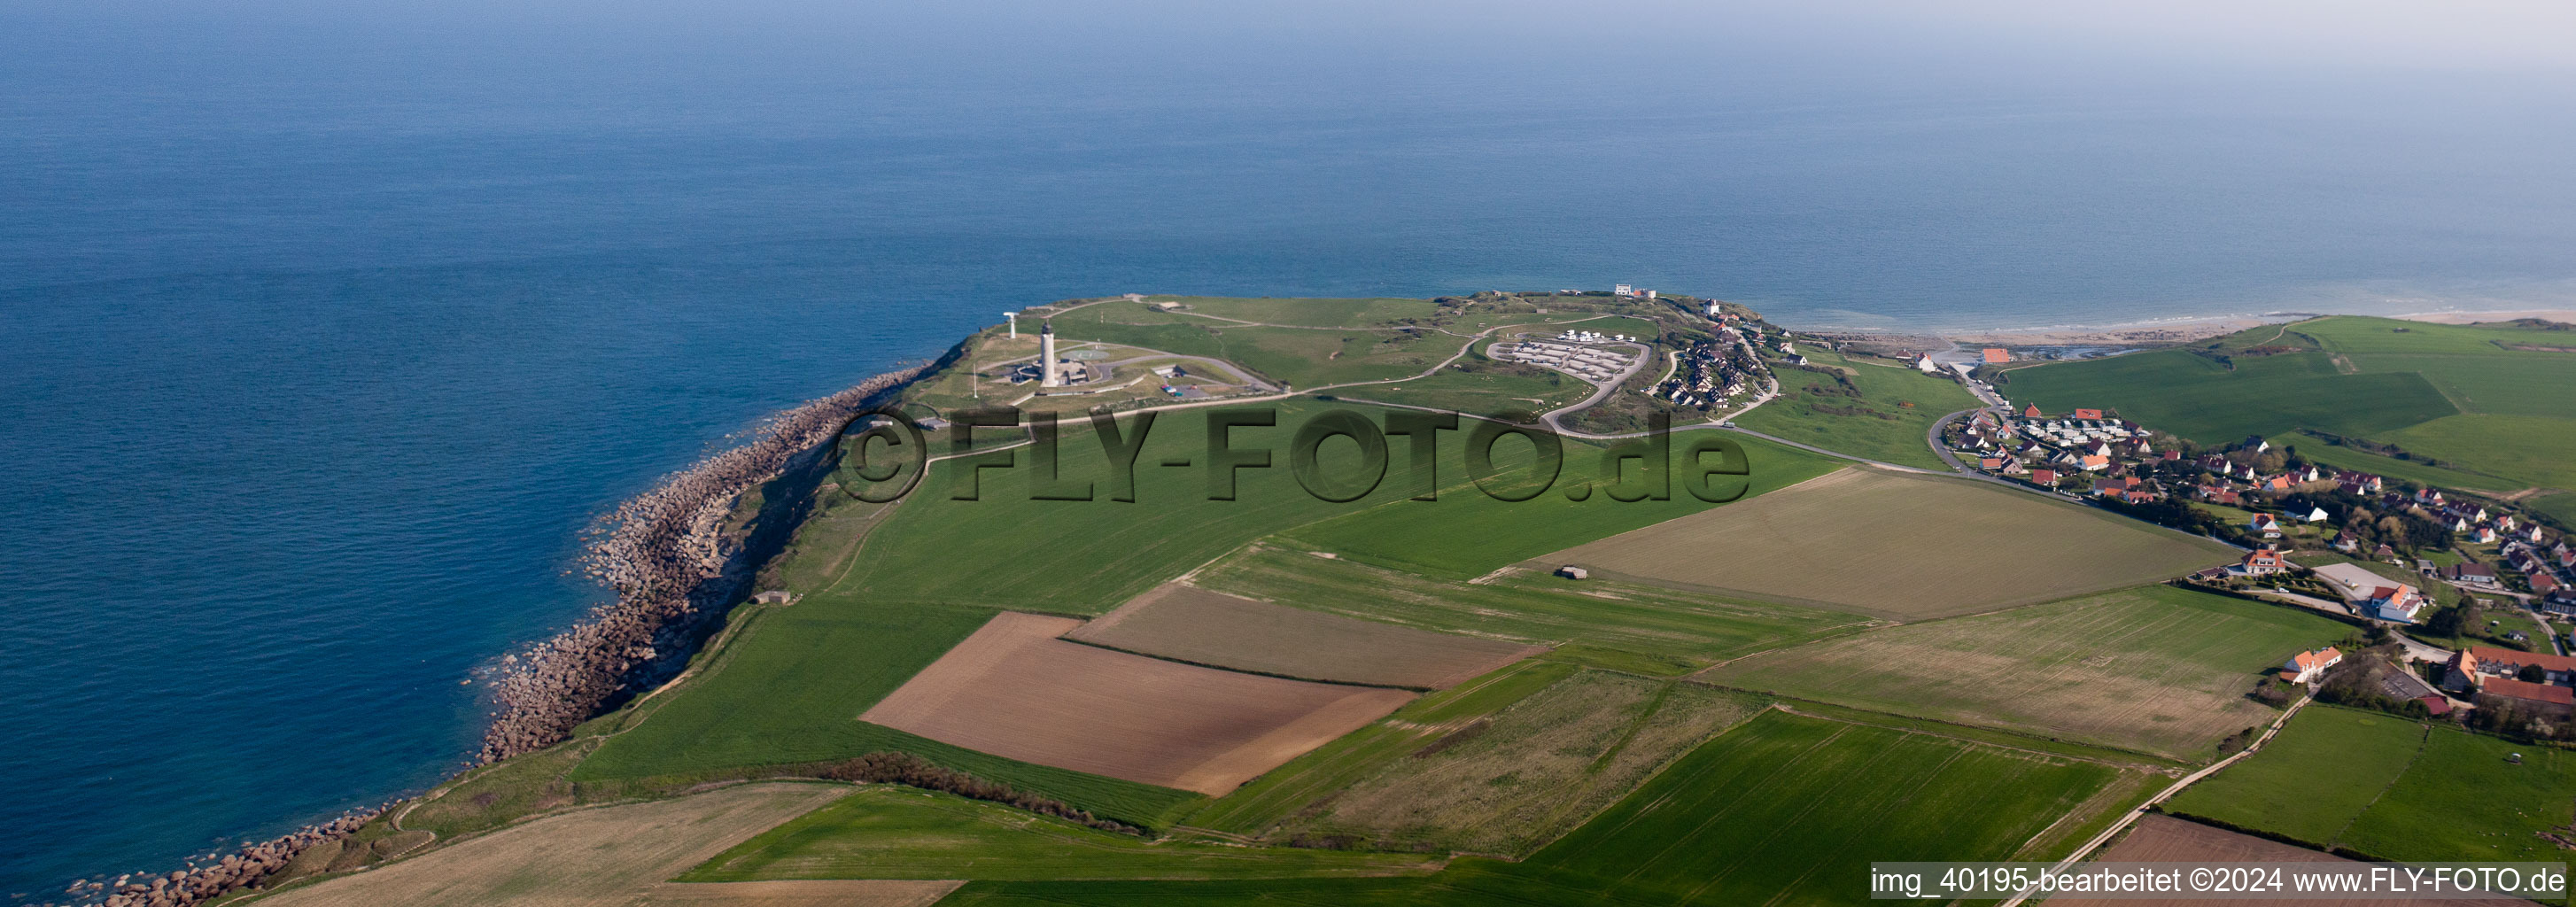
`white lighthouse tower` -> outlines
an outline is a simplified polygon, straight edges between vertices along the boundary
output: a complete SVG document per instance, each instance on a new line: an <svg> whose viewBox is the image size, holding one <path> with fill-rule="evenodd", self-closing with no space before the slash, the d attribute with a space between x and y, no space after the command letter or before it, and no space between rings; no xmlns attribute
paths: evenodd
<svg viewBox="0 0 2576 907"><path fill-rule="evenodd" d="M1043 324L1039 337L1040 348L1039 357L1041 388L1052 388L1061 386L1060 371L1057 364L1055 337L1052 331L1051 322Z"/></svg>

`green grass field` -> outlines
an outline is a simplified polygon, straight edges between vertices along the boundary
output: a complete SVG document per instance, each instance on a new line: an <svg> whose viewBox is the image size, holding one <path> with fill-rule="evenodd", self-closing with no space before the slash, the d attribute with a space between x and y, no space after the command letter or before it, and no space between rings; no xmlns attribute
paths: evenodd
<svg viewBox="0 0 2576 907"><path fill-rule="evenodd" d="M1317 500L1295 485L1285 449L1274 451L1275 468L1241 470L1235 501L1208 501L1205 469L1155 466L1166 457L1203 457L1205 409L1162 414L1136 469L1138 503L1091 501L1029 500L1031 456L1017 451L1018 469L986 471L982 501L952 500L954 461L939 463L914 495L892 509L840 502L810 521L787 562L773 572L804 598L791 607L745 610L743 627L689 681L591 729L614 735L571 774L579 782L668 783L747 767L848 758L879 750L901 750L1138 824L1159 826L1200 799L1187 793L1027 764L970 751L857 721L855 717L1004 607L1097 614L1265 534L1383 502L1474 522L1495 503L1465 486L1459 432L1446 433L1444 483L1454 485L1436 502L1407 501L1403 439L1396 440L1391 474L1373 496L1348 505ZM1609 663L1681 673L1720 652L1830 632L1850 619L1793 610L1652 602L1627 624L1597 634L1610 642L1626 632L1648 641L1645 655L1603 656ZM1541 546L1704 505L1683 495L1683 501L1619 505L1597 497L1598 517L1559 521L1533 536ZM1619 610L1617 602L1520 594L1533 621L1587 625ZM1063 472L1104 481L1105 457L1087 430L1066 433ZM1236 430L1236 445L1285 448L1298 423L1324 404L1281 406L1279 428ZM1706 634L1676 645L1660 638L1672 620L1698 627Z"/></svg>
<svg viewBox="0 0 2576 907"><path fill-rule="evenodd" d="M2241 828L2258 829L2323 847L2332 843L2404 773L2425 743L2426 726L2387 714L2312 704L2304 708L2261 752L2182 792L2164 805L2167 812L2211 819ZM2319 767L2331 765L2331 784L2318 783Z"/></svg>
<svg viewBox="0 0 2576 907"><path fill-rule="evenodd" d="M2411 481L2430 486L2493 492L2503 492L2525 487L2530 483L2452 468L2429 466L2421 462L2373 454L2350 447L2330 444L2316 438L2300 434L2288 434L2269 438L2274 447L2292 447L2302 456L2328 467L2372 473L2393 481Z"/></svg>
<svg viewBox="0 0 2576 907"><path fill-rule="evenodd" d="M1861 877L1873 860L2001 860L2064 816L2111 791L2134 796L2117 767L1982 746L1949 738L1774 712L1766 713L1698 748L1583 827L1518 863L1465 859L1429 879L1301 880L1273 883L1000 883L969 885L951 904L1224 904L1248 902L1325 905L1430 904L1862 904L1870 901Z"/></svg>
<svg viewBox="0 0 2576 907"><path fill-rule="evenodd" d="M1381 720L1294 759L1185 817L1182 824L1237 835L1260 835L1305 806L1339 792L1426 745L1444 733L1508 707L1576 672L1578 666L1563 662L1530 659L1450 689L1427 694Z"/></svg>
<svg viewBox="0 0 2576 907"><path fill-rule="evenodd" d="M2562 860L2565 852L2537 833L2576 823L2576 753L2523 744L2436 726L2414 764L2345 833L2338 845L2364 854L2398 860ZM2519 753L2521 764L2510 763L2508 756Z"/></svg>
<svg viewBox="0 0 2576 907"><path fill-rule="evenodd" d="M1926 442L1930 425L1948 413L1980 406L1976 399L1954 381L1921 373L1914 369L1854 361L1820 347L1801 347L1813 365L1842 368L1848 372L1849 389L1858 395L1845 395L1845 386L1826 376L1774 362L1774 368L1784 395L1734 420L1744 428L1860 457L1933 470L1947 470Z"/></svg>
<svg viewBox="0 0 2576 907"><path fill-rule="evenodd" d="M1711 736L1754 715L1766 704L1763 700L1692 683L1586 669L1479 721L1444 727L1422 746L1381 760L1378 769L1275 819L1265 835L1273 841L1336 841L1379 850L1450 852L1521 856L1559 837L1634 789L1638 783Z"/></svg>
<svg viewBox="0 0 2576 907"><path fill-rule="evenodd" d="M1355 325L1346 330L1238 325L1176 313L1151 312L1141 304L1121 301L1092 305L1049 319L1062 340L1092 340L1222 359L1253 369L1258 374L1302 388L1357 381L1374 381L1419 374L1463 349L1467 339L1427 330L1370 329ZM1292 308L1280 305L1283 316L1294 317Z"/></svg>
<svg viewBox="0 0 2576 907"><path fill-rule="evenodd" d="M2576 440L2576 418L2491 414L2465 414L2438 419L2385 434L2376 438L2443 461L2475 465L2476 470L2528 486L2576 489Z"/></svg>
<svg viewBox="0 0 2576 907"><path fill-rule="evenodd" d="M2527 499L2524 503L2533 510L2553 520L2561 527L2576 527L2576 492L2559 492Z"/></svg>
<svg viewBox="0 0 2576 907"><path fill-rule="evenodd" d="M1593 386L1572 376L1532 366L1502 367L1489 366L1480 351L1470 355L1484 367L1477 370L1463 370L1454 365L1433 375L1388 384L1349 388L1333 393L1352 399L1454 411L1468 414L1491 415L1514 410L1545 412L1580 401L1593 392Z"/></svg>
<svg viewBox="0 0 2576 907"><path fill-rule="evenodd" d="M2444 726L2423 727L2394 717L2311 705L2265 749L2188 790L2171 802L2175 812L2218 818L2237 825L2386 860L2562 860L2564 851L2538 834L2576 822L2576 753L2504 740Z"/></svg>
<svg viewBox="0 0 2576 907"><path fill-rule="evenodd" d="M1487 583L1454 582L1344 559L1327 559L1274 542L1265 542L1203 570L1197 581L1207 588L1276 603L1416 627L1558 647L1552 657L1649 675L1676 675L1753 651L1852 633L1869 624L1865 617L1798 606L1735 600L1639 585L1593 581L1578 585L1550 576L1515 574Z"/></svg>
<svg viewBox="0 0 2576 907"><path fill-rule="evenodd" d="M1027 880L1273 878L1339 875L1379 875L1436 870L1440 860L1433 856L1291 848L1248 848L1193 841L1150 841L956 796L897 787L870 787L757 835L679 877L678 882L730 882L784 879L1006 879Z"/></svg>
<svg viewBox="0 0 2576 907"><path fill-rule="evenodd" d="M1517 504L1493 499L1468 486L1442 492L1440 502L1395 501L1300 527L1285 533L1288 543L1428 575L1465 579L1570 546L1651 525L1718 506L1699 501L1675 483L1670 500L1623 503L1597 492L1578 503L1553 490ZM1841 468L1841 461L1739 435L1729 436L1743 444L1750 476L1745 495L1747 500ZM1559 487L1598 480L1604 448L1568 439ZM1527 463L1527 445L1509 437L1496 445L1496 464L1507 476L1520 474L1514 464ZM1462 459L1442 466L1442 481L1455 487L1467 483ZM1698 435L1684 431L1674 436L1675 456ZM1464 450L1464 438L1442 448Z"/></svg>
<svg viewBox="0 0 2576 907"><path fill-rule="evenodd" d="M2208 758L2217 739L2246 727L2270 722L2278 712L2244 698L2259 674L2297 651L2340 639L2351 631L2343 624L2300 611L2166 586L2149 586L1981 615L1904 625L1835 640L1747 656L1704 673L1711 682L1780 695L1962 723L2010 728L2189 761Z"/></svg>
<svg viewBox="0 0 2576 907"><path fill-rule="evenodd" d="M2288 338L2311 337L2313 350L2259 357L2246 349L2277 341L2278 328L2261 328L2188 347L2013 370L2002 388L2010 398L2056 412L2078 407L2108 407L2133 420L2205 443L2224 443L2251 435L2282 436L2304 427L2386 443L2452 464L2440 470L2307 442L2300 450L2322 462L2455 487L2490 491L2529 486L2576 489L2576 473L2563 454L2576 439L2576 354L2543 349L2572 345L2566 333L2503 327L2454 326L2337 315L2289 325Z"/></svg>
<svg viewBox="0 0 2576 907"><path fill-rule="evenodd" d="M1548 554L1541 564L1577 564L1607 578L1909 620L1993 610L2163 580L2237 558L2227 546L2098 510L1965 478L1853 467L1754 499Z"/></svg>

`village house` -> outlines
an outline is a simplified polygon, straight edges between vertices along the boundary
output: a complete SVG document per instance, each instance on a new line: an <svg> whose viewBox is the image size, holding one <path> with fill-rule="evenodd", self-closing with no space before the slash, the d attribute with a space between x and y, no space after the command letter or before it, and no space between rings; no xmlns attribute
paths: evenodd
<svg viewBox="0 0 2576 907"><path fill-rule="evenodd" d="M2443 566L2439 570L2440 577L2446 581L2492 588L2498 585L2498 579L2493 569L2483 564L2472 561Z"/></svg>
<svg viewBox="0 0 2576 907"><path fill-rule="evenodd" d="M2334 564L2314 568L2311 573L2341 594L2349 608L2358 614L2398 623L2412 623L2430 603L2415 586L2391 581L2356 564Z"/></svg>
<svg viewBox="0 0 2576 907"><path fill-rule="evenodd" d="M2453 657L2444 685L2458 692L2474 691L2479 706L2507 705L2562 718L2576 711L2576 691L2568 685L2576 680L2576 657L2525 652L2497 647L2471 646ZM2523 680L2525 669L2537 669L2538 680Z"/></svg>
<svg viewBox="0 0 2576 907"><path fill-rule="evenodd" d="M2247 553L2242 559L2238 571L2247 576L2265 576L2288 572L2293 566L2275 550L2268 548L2257 548Z"/></svg>
<svg viewBox="0 0 2576 907"><path fill-rule="evenodd" d="M2250 522L2250 529L2265 539L2275 539L2283 537L2277 518L2269 514L2255 514Z"/></svg>
<svg viewBox="0 0 2576 907"><path fill-rule="evenodd" d="M2333 647L2326 647L2312 652L2301 651L2295 654L2284 663L2279 675L2284 680L2295 683L2308 683L2315 680L2326 671L2343 660L2343 654Z"/></svg>

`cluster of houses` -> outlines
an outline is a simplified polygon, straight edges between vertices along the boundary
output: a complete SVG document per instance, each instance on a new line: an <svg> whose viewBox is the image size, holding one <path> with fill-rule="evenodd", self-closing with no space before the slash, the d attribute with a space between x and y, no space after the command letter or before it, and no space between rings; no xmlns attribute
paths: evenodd
<svg viewBox="0 0 2576 907"><path fill-rule="evenodd" d="M2045 416L2035 405L2026 407L2016 416L2001 416L1982 410L1958 428L1951 447L1974 457L1979 470L2055 490L2075 476L2092 475L2091 493L2137 503L2161 499L2166 493L2161 484L2144 474L2153 463L2180 458L2178 451L2159 451L2141 425L2112 417L2097 409L2080 409L2055 417Z"/></svg>
<svg viewBox="0 0 2576 907"><path fill-rule="evenodd" d="M1535 340L1509 341L1495 344L1490 351L1498 359L1542 366L1571 374L1598 383L1612 381L1635 364L1636 354L1620 348L1590 345L1609 341L1633 342L1624 337L1570 331L1553 341Z"/></svg>
<svg viewBox="0 0 2576 907"><path fill-rule="evenodd" d="M2384 492L2384 479L2368 473L2324 470L2313 465L2285 469L2275 473L2266 473L2249 464L2238 464L2222 454L2206 454L2194 462L2213 479L2193 489L2192 496L2198 500L2229 506L2240 506L2261 496L2282 494L2329 481L2343 493L2364 497ZM2258 453L2270 450L2268 442L2258 438L2248 439L2245 449Z"/></svg>
<svg viewBox="0 0 2576 907"><path fill-rule="evenodd" d="M1734 328L1719 328L1719 340L1698 342L1678 355L1676 367L1671 376L1651 391L1652 395L1682 406L1706 409L1724 405L1760 382L1761 366Z"/></svg>
<svg viewBox="0 0 2576 907"><path fill-rule="evenodd" d="M2443 685L2456 693L2469 696L2481 708L2507 706L2541 717L2563 720L2576 715L2576 657L2528 652L2497 647L2474 646L2462 650L2453 657Z"/></svg>

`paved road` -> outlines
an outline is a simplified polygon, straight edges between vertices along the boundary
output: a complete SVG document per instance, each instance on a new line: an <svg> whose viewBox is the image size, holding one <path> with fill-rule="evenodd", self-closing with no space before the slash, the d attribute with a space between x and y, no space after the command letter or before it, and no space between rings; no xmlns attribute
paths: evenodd
<svg viewBox="0 0 2576 907"><path fill-rule="evenodd" d="M1934 423L1927 432L1927 445L1951 470L1964 473L1973 471L1954 456L1941 439L1947 427L1960 417L1979 410L1972 409L1954 412L1944 416Z"/></svg>
<svg viewBox="0 0 2576 907"><path fill-rule="evenodd" d="M1635 360L1615 377L1604 381L1593 382L1596 391L1581 401L1543 414L1540 419L1549 427L1561 433L1584 437L1603 437L1584 434L1564 427L1558 420L1562 415L1591 407L1618 390L1621 385L1644 367L1652 352L1651 347L1645 344L1619 343L1636 351ZM1580 380L1592 380L1576 375ZM1573 373L1558 369L1567 374Z"/></svg>

